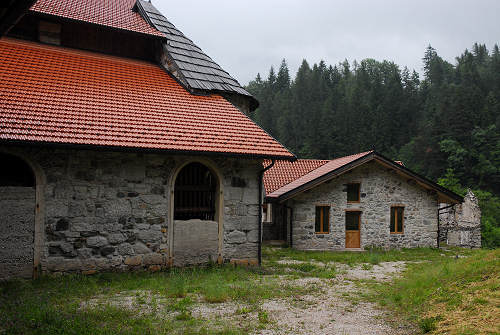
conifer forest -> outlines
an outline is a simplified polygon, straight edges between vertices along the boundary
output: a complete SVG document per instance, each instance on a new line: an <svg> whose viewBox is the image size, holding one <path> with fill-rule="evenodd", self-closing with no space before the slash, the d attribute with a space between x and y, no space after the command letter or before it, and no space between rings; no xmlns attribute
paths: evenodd
<svg viewBox="0 0 500 335"><path fill-rule="evenodd" d="M482 213L483 247L500 247L500 50L497 44L490 50L484 45L477 43L456 58L453 64L445 60L430 46L424 51L422 75L413 70L401 67L393 62L370 59L329 65L322 61L312 65L304 60L293 79L284 59L276 72L272 66L265 79L259 75L246 87L261 103L251 117L261 126L300 158L330 159L373 149L390 158L403 161L407 167L463 195L469 187L479 197Z"/></svg>

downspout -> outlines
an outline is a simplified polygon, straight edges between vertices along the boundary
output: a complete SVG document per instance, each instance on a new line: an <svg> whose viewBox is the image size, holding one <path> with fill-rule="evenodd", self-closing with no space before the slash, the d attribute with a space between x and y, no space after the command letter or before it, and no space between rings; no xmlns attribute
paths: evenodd
<svg viewBox="0 0 500 335"><path fill-rule="evenodd" d="M262 193L263 177L265 172L274 166L276 160L272 158L271 164L259 172L258 184L259 192L259 213L258 217L259 219L258 240L258 265L261 266L262 262L262 229L263 231L262 222L262 204L263 202Z"/></svg>

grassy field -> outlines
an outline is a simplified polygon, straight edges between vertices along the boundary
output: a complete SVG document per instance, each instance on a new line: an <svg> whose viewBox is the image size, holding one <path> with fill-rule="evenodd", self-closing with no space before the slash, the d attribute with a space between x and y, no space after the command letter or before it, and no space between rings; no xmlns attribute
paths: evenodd
<svg viewBox="0 0 500 335"><path fill-rule="evenodd" d="M430 262L410 263L401 277L388 284L374 284L371 299L419 325L423 333L448 334L500 334L500 249L496 250L479 250L472 252L468 252L469 257L444 257Z"/></svg>
<svg viewBox="0 0 500 335"><path fill-rule="evenodd" d="M43 278L33 281L15 281L0 283L0 334L247 334L272 326L272 321L267 311L261 308L262 302L278 298L293 298L315 293L315 286L295 286L283 278L317 277L332 280L338 276L340 265L369 267L382 262L395 261L409 261L409 267L402 277L392 282L380 283L372 282L360 283L371 289L361 294L361 298L378 302L390 311L396 311L401 318L418 324L423 331L456 334L494 334L499 320L499 251L438 250L426 249L391 251L373 250L361 253L300 252L284 248L265 248L263 268L245 268L228 266L171 270L159 273L105 273L88 276L75 275ZM191 312L198 306L215 306L222 303L235 304L236 322L218 318L206 319Z"/></svg>

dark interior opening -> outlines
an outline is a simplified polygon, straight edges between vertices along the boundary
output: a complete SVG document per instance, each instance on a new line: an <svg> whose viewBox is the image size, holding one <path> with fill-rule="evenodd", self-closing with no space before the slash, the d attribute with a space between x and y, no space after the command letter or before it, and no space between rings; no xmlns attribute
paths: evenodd
<svg viewBox="0 0 500 335"><path fill-rule="evenodd" d="M174 206L174 220L185 220L196 219L213 221L215 218L217 179L207 167L199 163L190 163L183 168L178 175L175 183Z"/></svg>
<svg viewBox="0 0 500 335"><path fill-rule="evenodd" d="M31 168L24 160L15 156L7 154L0 154L0 186L34 187L35 185L35 177Z"/></svg>

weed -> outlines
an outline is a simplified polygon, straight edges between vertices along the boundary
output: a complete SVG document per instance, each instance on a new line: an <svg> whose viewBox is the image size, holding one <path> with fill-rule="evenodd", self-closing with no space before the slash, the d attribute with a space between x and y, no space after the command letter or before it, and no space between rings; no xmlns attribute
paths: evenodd
<svg viewBox="0 0 500 335"><path fill-rule="evenodd" d="M365 270L372 270L373 268L373 264L369 263L363 263L362 265L362 269Z"/></svg>
<svg viewBox="0 0 500 335"><path fill-rule="evenodd" d="M428 333L437 329L436 325L437 321L441 320L441 317L437 316L436 317L432 317L424 318L419 321L419 326L421 330L425 333Z"/></svg>
<svg viewBox="0 0 500 335"><path fill-rule="evenodd" d="M269 316L268 312L264 310L260 310L258 313L258 319L261 324L266 324L270 322L269 317Z"/></svg>
<svg viewBox="0 0 500 335"><path fill-rule="evenodd" d="M185 310L181 312L175 317L176 320L180 320L184 321L191 320L193 318L191 312L186 310Z"/></svg>

